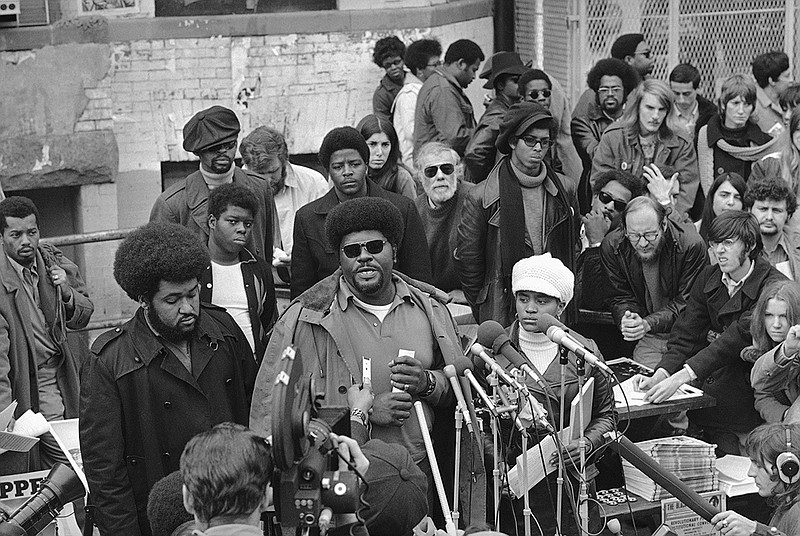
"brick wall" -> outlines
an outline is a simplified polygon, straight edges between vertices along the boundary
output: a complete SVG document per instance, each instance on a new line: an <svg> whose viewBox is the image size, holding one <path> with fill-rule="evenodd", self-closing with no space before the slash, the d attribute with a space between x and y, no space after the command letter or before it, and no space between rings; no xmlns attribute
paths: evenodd
<svg viewBox="0 0 800 536"><path fill-rule="evenodd" d="M376 39L394 34L407 43L426 36L437 36L445 47L458 38L471 38L481 46L488 58L492 51L492 19L486 17L432 27L414 27L391 31L349 31L280 35L218 36L198 38L134 40L106 44L110 64L106 76L82 78L81 83L85 104L74 123L74 132L113 131L119 148L119 171L113 184L82 186L76 213L80 231L135 227L147 222L152 204L161 191L161 162L195 160L196 156L182 150L182 129L187 120L198 111L216 104L232 107L238 114L245 134L260 124L272 125L285 132L291 153L315 153L325 133L335 126L352 125L371 111L372 94L384 72L370 61ZM84 245L80 253L90 290L98 306L94 320L128 316L136 305L121 294L113 280L111 265L117 243ZM0 66L16 64L39 51L0 52ZM476 81L467 90L479 118L483 111L483 90ZM77 53L75 45L47 47L67 61ZM237 99L245 87L250 90L246 99ZM58 76L82 76L78 73L62 73ZM49 107L58 108L59 102L48 102Z"/></svg>

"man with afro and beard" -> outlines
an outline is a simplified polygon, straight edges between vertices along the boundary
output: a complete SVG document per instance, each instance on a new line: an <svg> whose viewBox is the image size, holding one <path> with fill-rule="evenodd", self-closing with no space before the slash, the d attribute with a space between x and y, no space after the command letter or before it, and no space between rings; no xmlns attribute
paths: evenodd
<svg viewBox="0 0 800 536"><path fill-rule="evenodd" d="M200 302L198 281L209 263L209 254L192 231L175 224L151 223L133 232L120 246L115 256L114 277L128 296L140 304L132 320L98 337L82 373L80 412L80 439L85 471L89 484L95 521L102 534L147 536L151 533L146 515L148 492L156 481L179 468L180 455L189 439L223 421L247 425L256 370L256 363L245 335L230 315L221 308Z"/></svg>

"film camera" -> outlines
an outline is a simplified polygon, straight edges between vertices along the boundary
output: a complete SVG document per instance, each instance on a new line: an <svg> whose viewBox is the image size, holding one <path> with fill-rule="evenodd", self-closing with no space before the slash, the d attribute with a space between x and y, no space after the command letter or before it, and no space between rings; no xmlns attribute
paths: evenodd
<svg viewBox="0 0 800 536"><path fill-rule="evenodd" d="M356 513L359 507L361 492L359 476L353 471L337 471L338 461L330 436L331 432L349 435L349 407L325 407L321 405L325 393L317 393L312 375L304 372L300 354L292 345L282 352L273 392L272 431L275 472L272 485L276 495L275 507L278 520L283 526L296 526L302 529L316 529L322 508L328 507L335 514Z"/></svg>

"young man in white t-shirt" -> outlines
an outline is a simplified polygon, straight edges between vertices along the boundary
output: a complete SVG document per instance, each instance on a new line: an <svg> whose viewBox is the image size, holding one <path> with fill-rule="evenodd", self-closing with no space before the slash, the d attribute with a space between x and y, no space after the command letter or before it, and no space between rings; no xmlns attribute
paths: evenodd
<svg viewBox="0 0 800 536"><path fill-rule="evenodd" d="M278 316L271 267L264 259L251 253L245 246L251 232L254 220L258 211L258 202L252 191L245 187L234 184L225 184L211 191L208 201L208 224L210 233L208 244L211 261L201 280L201 300L225 308L243 331L258 362L262 359L266 347L267 335Z"/></svg>

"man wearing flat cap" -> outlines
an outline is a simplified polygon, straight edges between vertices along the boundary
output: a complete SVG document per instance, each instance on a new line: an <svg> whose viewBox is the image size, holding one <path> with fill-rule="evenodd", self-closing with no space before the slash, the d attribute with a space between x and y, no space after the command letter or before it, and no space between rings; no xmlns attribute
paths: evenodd
<svg viewBox="0 0 800 536"><path fill-rule="evenodd" d="M200 159L200 169L166 190L158 197L151 211L150 220L180 224L199 236L204 245L208 243L209 235L207 208L208 197L211 190L222 184L235 183L246 187L256 194L260 206L252 227L252 232L246 245L249 250L260 257L271 259L273 251L273 234L275 213L273 196L269 182L260 176L246 172L235 166L234 160L237 148L237 141L240 130L239 120L233 111L222 106L213 106L196 114L188 121L183 130L183 149L194 154Z"/></svg>
<svg viewBox="0 0 800 536"><path fill-rule="evenodd" d="M456 264L465 295L478 322L493 318L504 326L510 325L514 315L512 294L510 285L512 268L522 258L549 252L572 270L578 245L578 215L574 183L552 169L543 159L550 145L555 140L556 126L551 114L538 103L522 102L512 106L504 117L496 144L497 150L505 155L492 170L486 180L474 187L467 195L457 233Z"/></svg>
<svg viewBox="0 0 800 536"><path fill-rule="evenodd" d="M428 246L422 222L412 200L404 196L385 190L366 176L370 152L365 140L357 130L351 127L340 127L332 130L323 139L318 156L320 162L327 171L333 187L324 196L301 207L296 214L294 225L290 293L293 300L316 283L333 273L339 266L337 246L328 243L325 233L326 218L334 207L350 199L365 197L383 198L399 209L403 223L403 238L398 244L396 268L409 277L431 283L432 279Z"/></svg>
<svg viewBox="0 0 800 536"><path fill-rule="evenodd" d="M478 183L486 178L497 160L497 152L495 144L503 117L512 104L520 100L518 94L518 82L520 75L527 70L516 52L498 52L488 59L484 72L478 77L487 79L483 89L494 89L495 97L487 107L467 147L464 157L464 161L469 173L469 177L472 182Z"/></svg>
<svg viewBox="0 0 800 536"><path fill-rule="evenodd" d="M324 392L324 406L348 406L348 390L356 383L371 391L375 398L368 414L358 408L351 408L351 417L371 427L371 438L404 446L428 480L429 507L436 502L431 468L422 434L421 423L412 405L416 400L422 403L428 431L433 431L434 444L453 451L452 434L444 441L442 434L452 433L454 395L442 369L462 355L462 349L454 321L446 306L447 294L431 285L414 280L395 270L398 248L404 238L404 219L396 206L386 199L364 196L342 202L331 208L325 222L325 234L336 255L337 269L294 300L276 324L257 377L251 408L250 427L258 433L273 434L272 412L272 391L276 375L280 369L280 357L287 346L294 345L305 371L311 374L317 389ZM371 373L366 378L362 361L369 357ZM478 460L474 471L483 473Z"/></svg>

